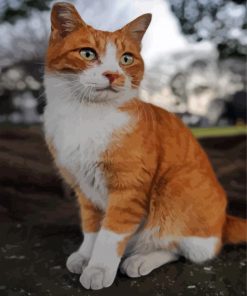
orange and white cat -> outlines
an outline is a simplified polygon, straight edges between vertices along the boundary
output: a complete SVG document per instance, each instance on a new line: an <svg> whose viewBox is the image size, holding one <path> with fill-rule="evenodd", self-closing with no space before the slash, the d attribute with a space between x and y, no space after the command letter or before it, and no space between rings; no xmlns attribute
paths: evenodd
<svg viewBox="0 0 247 296"><path fill-rule="evenodd" d="M81 247L68 258L67 267L72 272L81 274L80 281L85 288L99 289L110 286L113 282L119 266L122 272L133 278L146 275L156 268L183 256L196 263L211 259L218 254L224 243L237 243L246 240L246 221L226 215L227 198L224 191L218 182L207 157L191 133L175 115L138 99L138 89L144 73L144 63L140 54L142 38L151 20L151 14L144 14L115 32L107 32L94 29L82 20L73 5L66 3L56 3L53 7L51 17L52 28L46 60L45 83L47 102L44 118L46 140L60 173L75 191L79 201L84 239Z"/></svg>

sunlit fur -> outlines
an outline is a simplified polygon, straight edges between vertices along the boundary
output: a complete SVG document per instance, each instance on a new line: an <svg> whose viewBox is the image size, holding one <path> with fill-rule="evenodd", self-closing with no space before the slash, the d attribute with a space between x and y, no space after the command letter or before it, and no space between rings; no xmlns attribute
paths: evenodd
<svg viewBox="0 0 247 296"><path fill-rule="evenodd" d="M125 259L121 267L121 271L132 277L145 275L163 264L176 260L180 255L198 263L211 259L220 251L223 243L237 243L246 240L246 221L226 215L227 198L215 175L206 155L189 130L176 116L164 110L141 101L137 97L137 92L144 73L144 64L140 54L142 37L146 30L151 19L149 14L143 15L116 32L105 32L96 30L85 24L71 4L56 3L52 11L52 31L46 59L45 83L47 98L47 103L44 118L46 140L60 173L75 191L79 202L83 230L85 237L82 246L68 258L67 265L70 271L81 274L80 281L85 288L99 289L110 286L114 280L121 258ZM80 55L81 48L92 48L97 54L97 59L89 62ZM132 54L134 58L133 64L127 66L121 65L120 58L126 52ZM106 76L113 75L114 79L110 81Z"/></svg>

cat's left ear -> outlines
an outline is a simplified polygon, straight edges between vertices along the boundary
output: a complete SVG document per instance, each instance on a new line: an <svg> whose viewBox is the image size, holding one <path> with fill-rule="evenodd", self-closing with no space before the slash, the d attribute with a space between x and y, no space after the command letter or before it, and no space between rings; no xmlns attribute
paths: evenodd
<svg viewBox="0 0 247 296"><path fill-rule="evenodd" d="M53 5L51 15L51 37L52 39L63 38L65 37L72 32L83 26L86 26L86 24L81 18L75 7L70 3L64 2L58 2Z"/></svg>
<svg viewBox="0 0 247 296"><path fill-rule="evenodd" d="M141 41L150 23L152 18L152 14L151 13L147 13L140 16L126 25L123 29L127 34L128 34L135 40L139 43L141 43Z"/></svg>

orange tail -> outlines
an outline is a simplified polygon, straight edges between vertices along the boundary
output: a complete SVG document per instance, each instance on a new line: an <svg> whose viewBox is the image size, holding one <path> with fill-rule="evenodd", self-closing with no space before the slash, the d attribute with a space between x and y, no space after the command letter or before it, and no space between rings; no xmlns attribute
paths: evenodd
<svg viewBox="0 0 247 296"><path fill-rule="evenodd" d="M247 220L232 216L228 215L227 214L226 224L225 222L223 233L223 242L226 244L234 244L238 243L245 242L247 241Z"/></svg>

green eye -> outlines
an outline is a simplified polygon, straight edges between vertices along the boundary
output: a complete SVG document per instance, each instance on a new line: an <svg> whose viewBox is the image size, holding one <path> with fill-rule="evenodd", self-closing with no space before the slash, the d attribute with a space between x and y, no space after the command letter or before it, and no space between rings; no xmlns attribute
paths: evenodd
<svg viewBox="0 0 247 296"><path fill-rule="evenodd" d="M134 62L134 58L132 54L128 53L125 53L125 55L124 53L120 59L120 63L123 65L129 65L133 63Z"/></svg>
<svg viewBox="0 0 247 296"><path fill-rule="evenodd" d="M86 60L91 61L96 59L97 57L96 53L93 49L89 48L84 48L80 50L80 53L81 57L85 59Z"/></svg>

